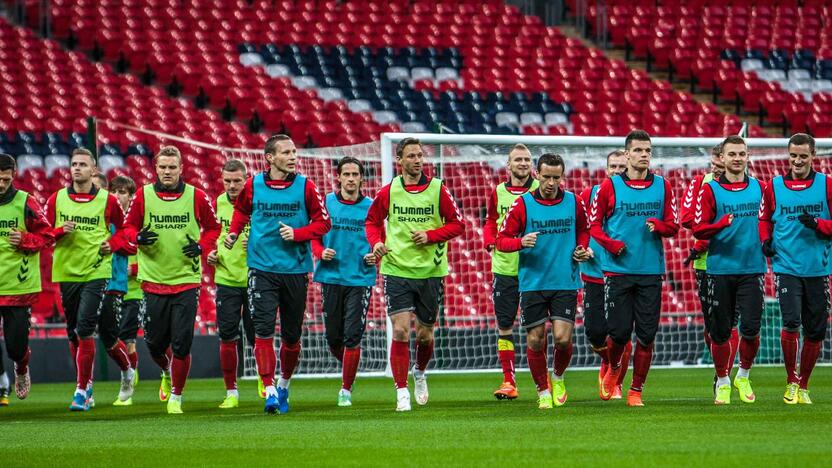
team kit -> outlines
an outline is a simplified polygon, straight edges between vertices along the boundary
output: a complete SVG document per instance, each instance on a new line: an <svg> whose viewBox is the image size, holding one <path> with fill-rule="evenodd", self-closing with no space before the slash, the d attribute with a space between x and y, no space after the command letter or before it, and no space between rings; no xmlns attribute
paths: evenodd
<svg viewBox="0 0 832 468"><path fill-rule="evenodd" d="M122 372L115 406L130 406L138 377L136 339L141 328L151 358L162 372L158 395L170 414L182 414L204 262L214 268L220 363L226 394L218 407L226 411L238 407L238 346L243 337L252 345L265 413L288 413L290 383L301 356L301 339L309 279L320 284L327 346L343 368L337 406L350 406L372 292L380 273L392 332L389 361L395 387L396 411L411 411L410 375L417 405L428 404L427 370L434 353L434 329L444 297L444 277L448 275L448 244L466 230L460 211L447 185L424 172L425 156L420 140L408 137L397 144L395 157L401 173L371 198L362 193L363 163L349 156L337 161L337 191L322 195L313 181L297 171L298 151L288 135L274 135L265 142L266 170L250 177L241 160L227 160L221 174L225 191L214 200L182 179L182 157L177 147L165 146L153 157L158 180L140 188L124 175L106 181L90 151L76 148L71 157L71 185L56 192L42 208L29 194L14 187L15 159L0 154L0 319L15 382L0 368L0 406L8 405L11 388L21 400L31 392L29 337L31 307L41 290L39 251L54 246L52 278L59 286L77 379L69 410L83 412L94 408L93 379L97 339ZM601 362L597 383L600 400L625 399L627 406L641 406L660 318L665 262L663 241L688 228L696 239L685 262L695 270L705 327L703 339L714 359L713 403L729 405L735 392L744 404L757 401L749 375L759 348L766 271L773 270L782 319L781 346L786 373L785 404L811 404L808 384L826 335L830 312L830 266L832 183L826 175L814 171L815 143L811 135L794 134L787 144L789 171L765 182L750 175L747 142L731 135L711 151L710 170L693 178L678 207L669 181L651 170L651 137L637 129L626 136L624 149L607 154L605 181L576 194L562 188L567 165L561 156L547 152L534 160L528 147L517 143L507 155L507 180L494 188L488 203L482 243L492 256L493 306L497 324L497 352L504 380L493 394L499 400L517 399L515 330L518 314L526 339L526 354L540 409L548 410L568 403L565 373L571 361L579 293L582 289L583 332ZM547 348L549 330L554 344L551 371ZM633 376L625 393L624 380L630 366ZM415 360L411 362L411 338L415 339ZM276 327L279 323L279 348L275 348Z"/></svg>

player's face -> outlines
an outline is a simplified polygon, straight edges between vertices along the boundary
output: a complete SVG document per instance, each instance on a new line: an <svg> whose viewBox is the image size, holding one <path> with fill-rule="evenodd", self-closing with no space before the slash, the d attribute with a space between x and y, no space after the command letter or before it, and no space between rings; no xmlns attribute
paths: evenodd
<svg viewBox="0 0 832 468"><path fill-rule="evenodd" d="M296 172L297 158L297 150L293 140L283 140L277 142L275 152L276 153L267 155L267 159L272 167L284 173L289 174Z"/></svg>
<svg viewBox="0 0 832 468"><path fill-rule="evenodd" d="M246 179L246 174L242 171L222 171L221 175L224 188L225 191L232 200L236 199L243 187Z"/></svg>
<svg viewBox="0 0 832 468"><path fill-rule="evenodd" d="M789 151L789 162L792 173L795 178L803 178L807 176L811 170L815 152L811 150L809 144L797 145L791 144L788 149Z"/></svg>
<svg viewBox="0 0 832 468"><path fill-rule="evenodd" d="M711 162L711 171L713 175L713 178L718 180L722 175L725 171L725 166L721 159L720 155L713 155Z"/></svg>
<svg viewBox="0 0 832 468"><path fill-rule="evenodd" d="M626 171L627 167L627 157L624 155L617 155L615 156L611 156L608 160L606 171L608 177L615 175L620 174Z"/></svg>
<svg viewBox="0 0 832 468"><path fill-rule="evenodd" d="M630 142L630 147L625 150L625 154L628 166L636 170L643 171L649 169L652 151L652 146L650 141L634 140Z"/></svg>
<svg viewBox="0 0 832 468"><path fill-rule="evenodd" d="M518 179L525 179L531 174L532 160L530 151L519 149L510 152L508 163L508 169L513 176Z"/></svg>
<svg viewBox="0 0 832 468"><path fill-rule="evenodd" d="M729 143L723 146L721 158L727 172L731 174L737 175L745 172L747 167L749 157L746 145L738 143L737 144Z"/></svg>
<svg viewBox="0 0 832 468"><path fill-rule="evenodd" d="M558 189L562 181L563 173L564 169L563 166L553 166L542 164L538 173L538 178L541 194L546 198L553 198L557 195Z"/></svg>
<svg viewBox="0 0 832 468"><path fill-rule="evenodd" d="M96 168L91 156L80 154L72 157L71 162L71 177L73 181L79 184L89 182L92 178Z"/></svg>
<svg viewBox="0 0 832 468"><path fill-rule="evenodd" d="M125 212L128 208L132 199L132 195L131 195L126 188L119 188L113 192L117 198L120 205Z"/></svg>
<svg viewBox="0 0 832 468"><path fill-rule="evenodd" d="M397 158L402 168L402 172L412 177L417 177L422 173L424 158L423 151L421 145L415 144L405 146L402 150L402 155Z"/></svg>
<svg viewBox="0 0 832 468"><path fill-rule="evenodd" d="M360 188L362 180L362 175L358 165L353 163L349 163L342 166L338 178L341 188L346 193L352 195L358 192Z"/></svg>
<svg viewBox="0 0 832 468"><path fill-rule="evenodd" d="M171 188L175 187L178 183L180 179L182 169L180 159L175 156L158 156L156 163L156 171L158 179L164 187Z"/></svg>
<svg viewBox="0 0 832 468"><path fill-rule="evenodd" d="M106 177L100 174L96 174L93 178L92 181L96 188L101 189L107 190L108 189Z"/></svg>
<svg viewBox="0 0 832 468"><path fill-rule="evenodd" d="M14 175L14 171L11 169L7 169L9 170L0 171L0 194L6 193L9 189L11 187Z"/></svg>

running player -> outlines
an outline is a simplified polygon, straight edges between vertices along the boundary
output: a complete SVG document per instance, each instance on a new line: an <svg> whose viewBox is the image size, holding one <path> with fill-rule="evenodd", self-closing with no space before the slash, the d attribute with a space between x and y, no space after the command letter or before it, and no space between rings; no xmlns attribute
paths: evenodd
<svg viewBox="0 0 832 468"><path fill-rule="evenodd" d="M368 240L378 258L386 257L381 264L387 308L393 327L393 338L390 353L390 363L397 392L397 411L411 411L407 377L410 361L409 339L412 319L416 317L416 364L413 369L415 399L419 405L427 404L429 396L425 372L433 354L434 344L433 329L444 298L444 278L448 273L447 242L463 233L465 228L461 214L450 192L440 179L426 176L423 171L424 153L420 141L409 136L398 143L396 151L396 161L401 167L401 173L379 191L369 211L365 225Z"/></svg>
<svg viewBox="0 0 832 468"><path fill-rule="evenodd" d="M517 315L520 299L518 287L518 267L519 257L516 252L506 253L495 249L498 229L501 225L509 209L517 198L538 187L538 181L531 176L532 162L530 150L524 144L516 144L509 153L507 165L509 180L496 186L489 200L487 216L483 230L484 242L487 251L491 253L493 278L492 291L492 299L498 326L497 350L503 373L503 382L493 395L498 399L516 399L518 395L515 379L515 355L513 329Z"/></svg>
<svg viewBox="0 0 832 468"><path fill-rule="evenodd" d="M708 313L712 355L717 376L715 404L730 404L731 395L730 366L731 346L729 342L731 331L739 319L741 340L739 344L740 364L734 383L743 402L752 403L756 400L749 378L749 372L758 349L764 296L763 287L767 265L759 245L758 220L763 187L758 180L746 174L749 158L746 143L740 136L729 136L723 141L720 156L726 171L717 179L703 185L698 196L693 232L697 239L709 240L706 274Z"/></svg>
<svg viewBox="0 0 832 468"><path fill-rule="evenodd" d="M610 370L605 375L600 395L603 400L610 400L622 369L622 356L634 329L637 337L633 361L633 379L627 395L627 405L632 406L643 406L642 391L651 364L655 337L660 318L662 282L665 271L663 237L673 237L678 231L676 203L670 183L662 177L654 174L650 170L652 147L650 136L642 130L632 130L625 139L626 171L602 182L590 211L591 235L610 255L604 260L605 286L605 311L608 322Z"/></svg>
<svg viewBox="0 0 832 468"><path fill-rule="evenodd" d="M784 176L778 175L765 187L760 215L760 236L765 254L771 258L783 323L781 334L781 344L787 376L787 385L783 399L786 404L811 404L808 387L809 379L822 348L827 331L831 305L829 276L832 272L829 255L832 248L832 223L830 213L832 202L832 183L828 176L814 171L812 165L815 155L815 138L799 132L791 137L788 144L790 171ZM797 352L801 327L803 335L799 372L797 366Z"/></svg>
<svg viewBox="0 0 832 468"><path fill-rule="evenodd" d="M339 190L326 196L326 207L332 219L332 229L321 239L312 239L313 255L319 259L313 279L321 284L327 341L332 354L342 365L342 382L337 401L339 407L351 406L352 389L359 364L361 349L360 345L364 332L372 289L376 281L376 257L371 251L364 230L364 223L373 200L363 195L361 191L364 168L360 161L352 157L344 157L337 164Z"/></svg>
<svg viewBox="0 0 832 468"><path fill-rule="evenodd" d="M231 250L246 225L251 223L247 253L249 300L255 331L255 356L258 372L267 391L264 412L285 414L289 409L289 384L300 358L302 325L306 306L308 276L313 266L309 242L313 238L322 237L332 227L323 199L312 181L297 172L297 148L289 136L278 134L272 136L266 141L264 151L269 169L247 180L235 203L231 226L223 244ZM280 315L281 344L280 351L280 377L275 385L274 379L276 360L274 345L275 326L278 311Z"/></svg>
<svg viewBox="0 0 832 468"><path fill-rule="evenodd" d="M214 266L216 288L216 305L220 344L220 364L226 389L226 397L219 406L222 410L239 407L239 393L237 387L238 357L238 349L240 345L240 327L241 317L247 342L254 344L254 329L249 309L249 304L246 286L248 271L246 264L245 242L248 232L244 229L244 241L230 249L225 248L223 243L230 227L234 209L234 204L247 179L247 172L242 160L230 159L222 166L221 177L225 191L216 198L216 212L222 227L217 249L207 255L207 264Z"/></svg>
<svg viewBox="0 0 832 468"><path fill-rule="evenodd" d="M0 286L0 317L7 354L14 363L15 391L18 399L25 399L30 391L31 382L28 364L30 357L29 339L31 307L36 301L41 288L39 252L53 242L52 230L36 200L26 192L15 188L13 183L16 173L15 159L7 154L0 154L0 278L4 278ZM10 386L4 368L0 384L7 392ZM8 394L3 392L0 396L0 406L8 406ZM4 357L0 353L0 362Z"/></svg>
<svg viewBox="0 0 832 468"><path fill-rule="evenodd" d="M566 167L561 156L554 154L544 154L537 161L538 188L519 197L512 205L497 237L497 249L504 252L519 252L519 289L521 297L522 323L527 333L527 354L530 371L537 387L539 409L548 409L564 405L568 399L563 375L571 360L573 349L572 334L577 306L577 295L581 285L578 264L592 257L592 251L587 249L589 239L588 224L582 200L570 192L560 188ZM548 370L546 351L547 341L546 324L551 320L554 338L554 367L552 377L552 394L549 389Z"/></svg>
<svg viewBox="0 0 832 468"><path fill-rule="evenodd" d="M210 200L204 192L181 180L182 160L180 151L175 146L165 146L154 157L157 181L139 188L129 208L121 235L132 246L138 245L138 280L142 282L144 296L142 300L145 340L151 355L162 371L159 398L167 402L167 413L182 414L182 394L191 364L191 351L201 280L201 255L215 249L221 227L216 217Z"/></svg>
<svg viewBox="0 0 832 468"><path fill-rule="evenodd" d="M607 253L594 239L590 239L589 248L593 253L593 257L580 264L583 285L584 331L592 349L601 359L598 380L599 394L602 393L603 378L609 368L609 360L607 342L607 321L604 312L604 284L603 263ZM626 172L627 160L623 150L616 150L607 154L606 163L606 178ZM617 384L613 391L611 399L622 399L622 382L626 375L632 349L632 342L628 340L621 360L622 367ZM593 201L599 190L600 184L584 190L581 194L581 198L585 206L591 206Z"/></svg>
<svg viewBox="0 0 832 468"><path fill-rule="evenodd" d="M52 269L52 280L60 285L61 298L67 322L67 332L77 371L76 387L70 407L71 411L87 411L95 404L92 395L92 381L95 358L95 347L94 334L102 319L105 324L110 320L102 315L102 304L107 284L112 275L112 247L109 241L111 236L110 226L121 226L124 216L116 198L104 190L96 187L93 182L93 175L96 170L96 162L91 152L84 148L76 148L71 155L71 170L72 184L52 195L47 202L47 219L54 227L53 233L56 239ZM121 349L114 343L108 343L107 352L120 366L124 364L126 358ZM116 312L111 309L108 314Z"/></svg>

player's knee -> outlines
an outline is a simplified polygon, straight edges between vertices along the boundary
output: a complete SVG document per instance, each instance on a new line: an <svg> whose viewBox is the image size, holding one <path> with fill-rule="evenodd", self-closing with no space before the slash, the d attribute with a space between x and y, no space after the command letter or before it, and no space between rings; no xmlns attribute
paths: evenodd
<svg viewBox="0 0 832 468"><path fill-rule="evenodd" d="M343 342L343 346L346 348L350 348L350 349L359 347L361 342L361 336L347 336Z"/></svg>
<svg viewBox="0 0 832 468"><path fill-rule="evenodd" d="M568 348L571 343L571 336L555 336L554 343L555 348L564 349Z"/></svg>
<svg viewBox="0 0 832 468"><path fill-rule="evenodd" d="M327 343L330 348L335 348L335 349L344 347L345 343L341 338L335 337L327 337Z"/></svg>
<svg viewBox="0 0 832 468"><path fill-rule="evenodd" d="M739 331L740 336L747 338L752 338L757 337L760 333L760 326L758 325L741 324Z"/></svg>
<svg viewBox="0 0 832 468"><path fill-rule="evenodd" d="M537 352L542 350L545 346L545 337L544 333L545 329L544 327L534 327L536 328L529 329L527 333L527 346L532 350Z"/></svg>
<svg viewBox="0 0 832 468"><path fill-rule="evenodd" d="M183 358L190 354L190 343L172 343L171 348L173 355L177 357Z"/></svg>
<svg viewBox="0 0 832 468"><path fill-rule="evenodd" d="M281 343L291 346L293 346L299 342L301 338L300 333L288 332L281 332Z"/></svg>
<svg viewBox="0 0 832 468"><path fill-rule="evenodd" d="M7 350L8 356L12 361L17 362L21 361L25 357L28 347L29 346L23 345L9 346L9 343L7 341Z"/></svg>
<svg viewBox="0 0 832 468"><path fill-rule="evenodd" d="M101 341L104 346L107 350L111 349L116 345L118 341L117 337L106 337L102 336Z"/></svg>
<svg viewBox="0 0 832 468"><path fill-rule="evenodd" d="M828 327L825 322L822 326L811 329L804 329L803 335L805 340L816 342L823 342L826 336Z"/></svg>

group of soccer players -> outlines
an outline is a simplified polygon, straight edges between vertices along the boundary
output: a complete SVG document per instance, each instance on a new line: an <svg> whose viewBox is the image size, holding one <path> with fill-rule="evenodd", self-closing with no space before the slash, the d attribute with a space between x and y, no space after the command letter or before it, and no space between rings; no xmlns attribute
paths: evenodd
<svg viewBox="0 0 832 468"><path fill-rule="evenodd" d="M212 202L204 192L182 181L182 158L177 147L165 146L154 156L157 182L137 188L131 179L119 175L110 182L98 175L93 154L81 148L71 155L72 184L52 195L43 211L29 194L14 188L15 160L0 154L0 274L0 311L7 351L15 366L15 392L23 400L30 390L28 334L30 308L40 290L39 251L54 244L53 279L59 286L77 378L70 409L83 412L92 408L96 331L104 348L121 370L121 386L114 406L129 406L138 377L135 341L140 321L150 355L162 372L159 396L170 414L182 414L182 396L189 371L203 260L214 268L221 368L227 393L219 408L238 407L237 375L240 328L252 343L266 413L286 413L289 409L289 383L299 363L309 275L321 285L327 344L343 370L337 406L350 406L372 288L380 270L393 337L389 355L396 391L396 411L412 410L407 374L412 373L416 403L424 406L429 400L426 371L434 351L434 328L444 295L448 242L464 232L463 218L446 184L424 172L425 156L419 139L404 138L395 149L401 173L371 199L361 192L365 168L359 160L345 156L337 165L338 190L323 197L312 180L297 172L297 147L287 135L273 135L264 146L268 169L249 178L241 160L228 160L220 173L226 191ZM593 351L601 357L598 385L601 400L623 398L622 384L632 354L633 379L626 396L627 405L640 406L659 325L662 283L665 272L663 238L675 236L681 227L671 184L650 169L652 147L649 134L635 129L626 137L624 149L607 155L607 180L576 195L562 187L567 165L559 154L541 154L533 172L529 148L516 144L508 155L508 180L495 188L488 207L483 243L492 254L493 300L498 326L498 354L505 380L494 394L498 399L517 399L513 328L519 307L527 342L527 359L542 410L567 403L564 373L570 363L579 289L583 289L584 329ZM714 150L711 172L694 178L682 206L682 224L698 239L686 262L695 264L705 322L705 339L715 365L714 402L727 405L732 395L730 373L737 351L741 362L733 383L744 403L756 401L748 375L757 352L763 304L763 276L770 256L783 317L782 345L787 374L786 404L809 403L808 380L821 350L830 311L830 265L832 182L812 169L814 139L798 133L788 143L790 171L766 184L748 174L749 152L743 139L732 135ZM554 341L553 372L549 375L547 359L547 322L551 322ZM8 404L9 381L3 371L0 382L0 404ZM409 342L415 318L415 360L411 369ZM273 336L280 323L279 371ZM803 344L798 372L796 355L802 326Z"/></svg>

